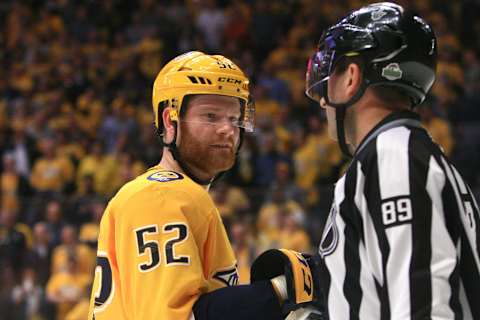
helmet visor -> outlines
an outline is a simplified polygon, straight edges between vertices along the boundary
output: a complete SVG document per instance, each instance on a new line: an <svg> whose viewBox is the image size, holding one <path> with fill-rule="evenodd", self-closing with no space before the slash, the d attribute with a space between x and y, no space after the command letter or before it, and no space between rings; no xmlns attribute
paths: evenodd
<svg viewBox="0 0 480 320"><path fill-rule="evenodd" d="M250 96L249 100L242 109L242 115L240 120L238 124L239 127L245 129L246 132L253 132L254 130L255 105L255 104L252 98Z"/></svg>
<svg viewBox="0 0 480 320"><path fill-rule="evenodd" d="M254 132L254 117L255 107L253 101L251 100L246 104L243 99L241 102L241 113L236 115L228 111L219 109L213 106L206 104L201 105L203 108L192 116L192 119L186 120L182 118L181 122L188 123L194 123L203 125L218 126L216 127L228 125L239 129L243 129L247 132Z"/></svg>
<svg viewBox="0 0 480 320"><path fill-rule="evenodd" d="M336 64L343 56L347 56L353 53L358 54L358 52L372 48L376 45L375 40L369 31L353 25L347 24L340 24L332 27L325 32L320 39L317 52L310 58L307 69L306 78L306 95L312 99L318 101L327 94L327 83L329 76L333 73Z"/></svg>
<svg viewBox="0 0 480 320"><path fill-rule="evenodd" d="M320 103L320 99L327 94L327 86L326 86L330 73L334 58L334 51L325 49L316 52L309 60L307 68L306 79L306 90L305 92L308 97Z"/></svg>

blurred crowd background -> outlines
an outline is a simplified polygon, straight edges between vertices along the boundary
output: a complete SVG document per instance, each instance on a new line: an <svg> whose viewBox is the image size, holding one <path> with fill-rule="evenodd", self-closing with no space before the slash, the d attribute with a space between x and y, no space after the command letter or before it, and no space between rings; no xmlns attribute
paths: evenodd
<svg viewBox="0 0 480 320"><path fill-rule="evenodd" d="M303 93L306 63L324 29L352 9L373 1L347 0L181 1L63 0L39 0L9 1L0 1L0 149L1 153L0 172L0 319L85 319L94 267L98 224L108 200L123 184L159 162L162 153L152 125L151 90L154 78L164 63L178 54L193 50L222 54L234 60L251 78L257 112L255 133L247 136L234 170L212 188L211 193L222 215L237 256L241 282L248 282L250 264L257 254L270 247L286 247L305 252L314 251L319 240L318 227L329 210L333 186L346 164L337 147L327 136L325 116ZM480 189L480 27L480 1L418 0L396 2L415 10L434 26L439 44L438 76L431 94L419 110L425 125L464 175L478 196Z"/></svg>

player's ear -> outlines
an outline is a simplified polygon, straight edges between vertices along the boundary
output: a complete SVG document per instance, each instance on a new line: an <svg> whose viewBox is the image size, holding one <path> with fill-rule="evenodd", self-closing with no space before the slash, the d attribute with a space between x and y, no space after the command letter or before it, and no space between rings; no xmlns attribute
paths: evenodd
<svg viewBox="0 0 480 320"><path fill-rule="evenodd" d="M354 96L359 89L361 85L362 77L362 71L358 64L354 63L350 63L347 68L344 79L345 83L345 91L349 99Z"/></svg>
<svg viewBox="0 0 480 320"><path fill-rule="evenodd" d="M168 107L162 110L162 116L164 131L163 139L164 143L170 143L173 141L175 134L175 125L174 121L171 120L170 115L170 107Z"/></svg>

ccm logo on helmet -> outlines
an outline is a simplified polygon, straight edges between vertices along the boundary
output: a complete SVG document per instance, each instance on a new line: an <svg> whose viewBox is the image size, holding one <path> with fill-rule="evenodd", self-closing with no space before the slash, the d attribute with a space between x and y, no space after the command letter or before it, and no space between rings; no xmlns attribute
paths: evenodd
<svg viewBox="0 0 480 320"><path fill-rule="evenodd" d="M224 82L232 84L238 84L238 85L242 84L242 81L234 78L224 77L219 77L218 80L218 82Z"/></svg>

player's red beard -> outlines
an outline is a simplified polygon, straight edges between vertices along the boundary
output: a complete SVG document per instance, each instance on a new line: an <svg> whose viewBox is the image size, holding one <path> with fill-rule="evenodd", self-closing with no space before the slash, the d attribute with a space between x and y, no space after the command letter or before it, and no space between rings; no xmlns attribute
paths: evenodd
<svg viewBox="0 0 480 320"><path fill-rule="evenodd" d="M220 141L216 140L210 136L205 139L201 139L192 133L186 125L182 125L181 130L182 134L179 146L179 152L183 162L187 164L189 168L209 175L209 178L212 178L220 172L228 170L234 165L235 159L236 146L233 141L233 137L227 141L222 140ZM233 148L217 148L212 145L227 144L235 145Z"/></svg>

